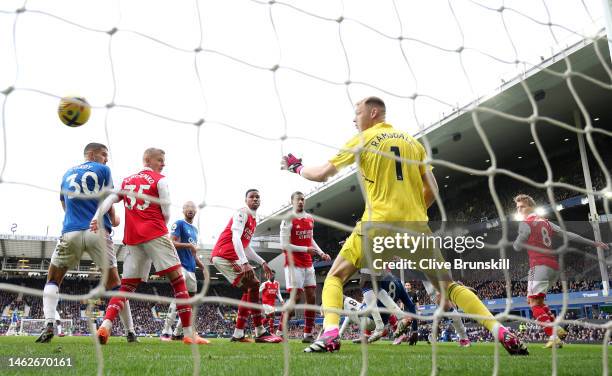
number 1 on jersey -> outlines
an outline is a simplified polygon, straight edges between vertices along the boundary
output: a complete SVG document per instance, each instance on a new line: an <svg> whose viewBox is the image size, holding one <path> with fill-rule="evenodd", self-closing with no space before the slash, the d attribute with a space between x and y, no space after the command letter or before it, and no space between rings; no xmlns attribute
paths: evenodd
<svg viewBox="0 0 612 376"><path fill-rule="evenodd" d="M395 161L396 173L396 179L402 181L403 181L403 173L402 168L401 161L397 160ZM396 157L401 158L399 146L391 146L390 149L395 155Z"/></svg>

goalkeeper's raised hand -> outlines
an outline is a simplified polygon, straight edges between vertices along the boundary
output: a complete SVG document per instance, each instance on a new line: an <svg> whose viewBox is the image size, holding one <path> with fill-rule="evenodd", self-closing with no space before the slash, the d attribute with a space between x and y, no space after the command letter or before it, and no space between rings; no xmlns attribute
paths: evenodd
<svg viewBox="0 0 612 376"><path fill-rule="evenodd" d="M285 169L294 173L299 174L303 166L301 162L302 160L289 153L287 156L283 156L282 158L281 165L281 169Z"/></svg>

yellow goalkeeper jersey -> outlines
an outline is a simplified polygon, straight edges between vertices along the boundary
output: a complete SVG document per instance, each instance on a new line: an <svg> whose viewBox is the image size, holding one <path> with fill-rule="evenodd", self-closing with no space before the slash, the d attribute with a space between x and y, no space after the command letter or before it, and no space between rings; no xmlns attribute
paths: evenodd
<svg viewBox="0 0 612 376"><path fill-rule="evenodd" d="M367 195L365 211L362 217L362 221L428 221L427 210L424 198L422 176L428 167L424 165L413 164L406 161L398 161L392 157L396 156L408 160L420 162L426 158L426 151L420 143L406 132L395 129L388 123L379 123L358 134L348 141L340 152L329 161L339 170L353 163L358 155L358 164L365 186ZM368 210L368 202L371 208L371 217ZM362 147L361 151L357 153L356 149Z"/></svg>

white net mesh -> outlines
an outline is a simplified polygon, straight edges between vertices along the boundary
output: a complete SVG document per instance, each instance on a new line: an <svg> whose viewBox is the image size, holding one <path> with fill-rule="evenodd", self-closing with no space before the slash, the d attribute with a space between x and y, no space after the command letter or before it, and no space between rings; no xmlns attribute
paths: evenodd
<svg viewBox="0 0 612 376"><path fill-rule="evenodd" d="M388 108L396 113L389 122L420 137L430 157L426 162L440 171L472 176L475 182L487 183L495 218L506 218L509 201L498 194L500 177L510 177L525 190L539 189L563 226L555 193L562 189L599 200L607 217L611 190L609 142L610 127L596 121L594 111L604 111L605 105L586 99L610 92L612 72L597 1L577 1L561 6L544 1L535 5L518 2L434 2L428 5L399 2L279 2L243 1L231 7L219 7L213 2L194 1L192 5L142 2L118 2L111 7L104 3L86 6L73 2L61 9L45 2L3 3L0 13L4 46L1 62L3 153L0 181L5 197L16 193L37 195L46 202L57 202L56 176L41 170L36 179L25 178L17 171L31 169L28 143L33 134L77 151L85 142L83 136L105 139L112 153L111 165L116 176L122 177L138 166L141 150L152 145L191 145L174 153L175 165L198 158L182 185L197 187L179 191L178 197L197 197L204 212L199 225L220 228L226 223L211 225L209 218L234 207L227 186L228 172L254 161L255 167L241 172L242 184L296 185L297 180L277 171L277 158L289 151L304 153L306 164L326 160L350 135L350 127L328 136L328 125L348 122L355 101L372 94L385 97ZM561 181L553 172L549 159L562 148L546 142L539 132L562 129L577 137L600 177L599 185ZM86 96L93 105L89 134L83 130L46 128L58 99L68 91L87 87L93 87ZM486 155L486 165L467 162L465 149L437 150L441 142L432 132L465 114L478 142L475 153ZM513 157L511 136L503 146L494 132L513 134L511 127L529 128L536 152L530 157L542 163L544 174L535 179L506 167ZM564 319L568 306L568 282L562 281L563 304L554 325L569 324L605 331L601 373L608 374L607 344L610 339L611 322L600 324ZM559 113L541 101L538 87L560 81L566 85L565 98L574 111ZM203 289L190 302L238 305L239 300L209 294L210 275L206 269ZM73 301L118 295L103 290L103 284L83 295L61 295L61 299ZM582 50L589 50L599 73L568 56ZM342 231L352 231L345 221L316 215L316 221ZM0 289L41 297L42 290L0 283ZM440 320L453 315L438 308L432 316L416 315L421 321L433 321L434 336ZM512 313L509 299L497 319L535 322ZM129 299L170 303L172 298L128 293ZM439 218L452 220L445 208L447 189L437 196ZM501 220L502 237L495 248L511 245L507 222ZM527 106L512 111L511 100L510 90L526 99ZM284 374L291 373L289 345L284 344ZM99 374L103 374L105 358L95 340ZM348 168L338 179L316 189L333 189L334 184L356 171ZM319 308L288 301L282 310ZM368 371L367 345L362 345L362 375ZM193 347L195 374L205 363ZM43 122L29 120L27 112L44 112ZM437 372L437 345L432 346L432 374ZM511 275L504 273L506 294L512 294ZM494 374L499 372L499 346L496 345ZM553 349L552 372L557 374L557 349ZM166 171L173 178L184 171L170 167ZM98 67L83 74L76 65ZM598 253L603 272L608 269L602 252ZM282 210L266 220L285 218ZM137 24L138 17L150 18L150 23ZM33 35L43 24L46 33ZM492 129L496 120L506 128ZM441 135L452 137L458 132L452 130ZM442 173L440 185L447 188ZM560 70L555 61L564 61ZM173 198L174 209L181 205Z"/></svg>

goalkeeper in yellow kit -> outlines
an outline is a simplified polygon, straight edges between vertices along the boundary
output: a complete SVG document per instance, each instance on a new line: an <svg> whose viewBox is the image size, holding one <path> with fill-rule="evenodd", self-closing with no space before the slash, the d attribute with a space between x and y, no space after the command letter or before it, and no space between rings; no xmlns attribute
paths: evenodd
<svg viewBox="0 0 612 376"><path fill-rule="evenodd" d="M303 166L301 160L290 154L282 158L282 168L298 174L309 180L321 182L336 174L339 170L354 163L358 163L362 181L366 191L366 204L362 222L405 222L420 223L427 228L427 209L434 201L438 186L430 168L422 163L426 158L426 151L420 143L407 133L394 128L385 122L386 106L381 98L369 97L356 103L354 123L359 133L349 140L339 153L322 166ZM304 351L309 352L332 352L340 349L339 329L339 314L328 310L329 308L341 310L343 306L343 284L359 269L369 267L362 251L362 227L358 224L343 246L326 277L322 294L322 303L324 314L323 334ZM512 355L528 355L527 349L514 334L498 322L475 294L468 288L452 281L448 272L442 276L428 272L427 276L438 290L446 292L446 297L466 313L489 317L477 320L496 336L507 351ZM441 257L437 251L434 257Z"/></svg>

